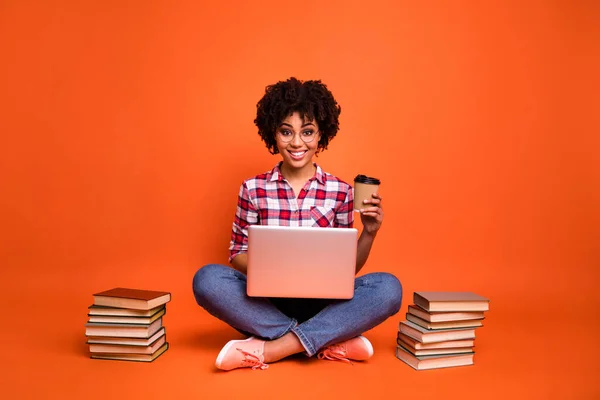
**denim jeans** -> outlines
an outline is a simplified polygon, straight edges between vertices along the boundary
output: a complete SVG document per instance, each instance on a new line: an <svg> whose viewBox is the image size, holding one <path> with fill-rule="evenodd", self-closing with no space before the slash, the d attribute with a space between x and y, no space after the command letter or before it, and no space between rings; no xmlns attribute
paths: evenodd
<svg viewBox="0 0 600 400"><path fill-rule="evenodd" d="M312 356L325 347L355 337L376 326L399 311L402 297L402 288L398 278L388 273L370 273L355 279L355 296L349 300L311 299L292 299L249 297L246 293L246 275L225 265L209 264L199 269L193 278L193 290L197 303L211 314L248 336L255 336L265 340L276 339L291 331L296 335L305 349L308 356Z"/></svg>

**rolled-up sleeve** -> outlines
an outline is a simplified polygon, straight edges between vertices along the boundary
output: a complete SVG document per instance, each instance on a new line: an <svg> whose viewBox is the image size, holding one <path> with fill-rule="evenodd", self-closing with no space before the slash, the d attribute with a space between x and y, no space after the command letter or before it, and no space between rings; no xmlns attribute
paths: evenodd
<svg viewBox="0 0 600 400"><path fill-rule="evenodd" d="M354 220L353 203L353 188L349 187L344 201L341 205L336 211L335 222L335 227L346 228L352 228Z"/></svg>
<svg viewBox="0 0 600 400"><path fill-rule="evenodd" d="M241 253L246 253L248 248L248 225L258 224L258 214L250 196L246 183L244 182L241 186L239 191L237 207L235 217L232 228L231 239L229 249L229 263L236 256Z"/></svg>

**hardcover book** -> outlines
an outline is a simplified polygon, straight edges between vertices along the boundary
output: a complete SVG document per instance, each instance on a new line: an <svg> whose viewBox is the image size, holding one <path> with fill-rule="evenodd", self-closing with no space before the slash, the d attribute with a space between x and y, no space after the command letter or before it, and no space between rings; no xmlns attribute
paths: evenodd
<svg viewBox="0 0 600 400"><path fill-rule="evenodd" d="M159 311L152 315L147 317L139 316L101 316L89 315L89 319L88 322L97 323L104 323L127 324L150 324L156 320L161 317L166 313L166 309L163 306Z"/></svg>
<svg viewBox="0 0 600 400"><path fill-rule="evenodd" d="M148 346L162 336L166 334L166 328L162 326L158 331L148 338L139 338L121 337L117 337L89 336L87 338L87 344L114 344L118 345L139 346L143 347Z"/></svg>
<svg viewBox="0 0 600 400"><path fill-rule="evenodd" d="M475 348L471 347L454 347L431 349L416 349L412 347L405 342L400 339L397 339L397 345L402 347L408 351L412 354L416 356L433 355L458 354L463 353L473 353Z"/></svg>
<svg viewBox="0 0 600 400"><path fill-rule="evenodd" d="M469 320L484 319L484 311L478 312L429 312L416 305L408 305L408 313L409 313L426 321L431 322L439 322L456 321Z"/></svg>
<svg viewBox="0 0 600 400"><path fill-rule="evenodd" d="M458 340L428 343L422 343L401 332L398 332L397 339L398 344L400 344L400 341L406 345L403 347L409 347L416 350L441 349L449 348L453 348L474 347L474 339Z"/></svg>
<svg viewBox="0 0 600 400"><path fill-rule="evenodd" d="M462 328L479 327L483 326L482 320L474 320L456 321L434 322L429 322L422 319L411 314L407 313L406 316L407 320L412 322L422 327L430 330L434 330L456 328Z"/></svg>
<svg viewBox="0 0 600 400"><path fill-rule="evenodd" d="M415 356L401 346L398 346L396 352L396 357L404 362L416 370L425 370L461 366L472 365L474 353L425 356Z"/></svg>
<svg viewBox="0 0 600 400"><path fill-rule="evenodd" d="M111 307L99 306L95 305L91 305L87 308L89 309L88 314L90 316L123 316L144 317L148 317L153 315L165 307L165 305L161 305L148 310L140 310L130 309Z"/></svg>
<svg viewBox="0 0 600 400"><path fill-rule="evenodd" d="M162 326L162 317L150 324L145 325L127 324L122 324L92 323L88 322L86 325L86 336L122 337L131 338L148 338L155 334Z"/></svg>
<svg viewBox="0 0 600 400"><path fill-rule="evenodd" d="M454 312L459 311L489 311L489 299L483 297L471 292L415 292L413 297L415 304L427 311L450 311Z"/></svg>
<svg viewBox="0 0 600 400"><path fill-rule="evenodd" d="M152 354L129 354L107 353L92 353L90 358L94 359L117 360L124 361L130 361L149 362L153 361L165 352L166 352L169 346L168 342L166 342L156 351Z"/></svg>
<svg viewBox="0 0 600 400"><path fill-rule="evenodd" d="M471 339L475 339L475 328L462 328L450 329L428 330L420 326L409 321L402 321L399 325L399 331L421 343L430 343L460 340Z"/></svg>
<svg viewBox="0 0 600 400"><path fill-rule="evenodd" d="M166 303L171 300L171 294L168 292L144 290L124 288L115 288L107 291L94 294L94 305L142 310L148 310Z"/></svg>
<svg viewBox="0 0 600 400"><path fill-rule="evenodd" d="M166 337L167 336L163 335L148 346L132 346L112 344L90 344L90 352L93 353L120 354L154 354L166 341Z"/></svg>

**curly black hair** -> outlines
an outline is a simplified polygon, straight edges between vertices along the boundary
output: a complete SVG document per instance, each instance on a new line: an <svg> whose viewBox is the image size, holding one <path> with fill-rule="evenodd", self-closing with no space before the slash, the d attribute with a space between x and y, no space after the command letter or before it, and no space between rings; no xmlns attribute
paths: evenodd
<svg viewBox="0 0 600 400"><path fill-rule="evenodd" d="M292 77L285 81L280 81L275 84L267 86L264 95L257 104L257 115L254 123L258 128L258 132L271 154L279 153L276 143L275 132L284 119L296 112L298 112L303 120L314 121L318 124L319 131L321 135L318 145L318 151L326 149L329 143L337 133L339 129L339 117L341 109L326 85L319 80L302 81Z"/></svg>

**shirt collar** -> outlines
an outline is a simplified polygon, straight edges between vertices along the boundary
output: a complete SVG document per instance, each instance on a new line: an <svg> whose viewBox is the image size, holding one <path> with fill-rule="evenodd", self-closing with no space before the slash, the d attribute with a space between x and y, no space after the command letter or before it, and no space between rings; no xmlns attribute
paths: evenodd
<svg viewBox="0 0 600 400"><path fill-rule="evenodd" d="M267 179L272 182L275 181L283 181L283 177L280 168L283 162L279 162L272 170L270 173L270 177ZM325 184L326 180L326 175L318 164L314 163L312 164L316 166L316 171L312 178L308 179L311 181L315 179L321 184Z"/></svg>

